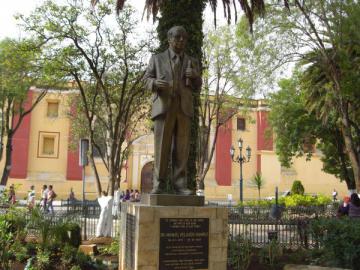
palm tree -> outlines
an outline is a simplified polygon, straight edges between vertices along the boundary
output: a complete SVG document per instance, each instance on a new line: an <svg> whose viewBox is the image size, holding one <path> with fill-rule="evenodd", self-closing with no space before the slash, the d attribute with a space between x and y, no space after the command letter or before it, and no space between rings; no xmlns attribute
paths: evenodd
<svg viewBox="0 0 360 270"><path fill-rule="evenodd" d="M258 195L260 201L261 198L261 190L264 186L265 184L265 180L260 172L257 172L249 181L249 185L252 187L257 189L258 191Z"/></svg>

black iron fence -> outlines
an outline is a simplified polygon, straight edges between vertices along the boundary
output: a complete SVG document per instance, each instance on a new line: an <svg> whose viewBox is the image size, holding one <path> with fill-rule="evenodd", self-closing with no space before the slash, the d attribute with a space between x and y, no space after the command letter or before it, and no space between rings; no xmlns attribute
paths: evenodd
<svg viewBox="0 0 360 270"><path fill-rule="evenodd" d="M229 207L229 234L230 240L243 239L249 240L253 246L262 247L274 239L281 245L287 248L296 248L300 247L309 248L319 245L313 235L310 226L310 222L315 219L322 217L335 217L337 208L331 204L327 206L287 207L272 206L266 207Z"/></svg>
<svg viewBox="0 0 360 270"><path fill-rule="evenodd" d="M255 246L260 247L266 245L271 239L277 239L278 243L285 247L290 248L304 247L309 248L317 245L316 241L311 232L310 227L310 221L322 217L335 217L337 208L335 205L319 206L278 207L270 206L266 207L252 206L235 207L226 203L221 204L217 203L209 203L209 205L215 205L229 208L229 236L230 240L243 239L247 239ZM80 224L82 239L85 240L95 237L97 224L99 220L101 209L97 201L62 201L59 205L54 206L54 213L44 213L44 218L49 219L54 223L68 220ZM114 206L113 211L113 224L111 236L116 238L120 232L120 220L121 202L118 206Z"/></svg>

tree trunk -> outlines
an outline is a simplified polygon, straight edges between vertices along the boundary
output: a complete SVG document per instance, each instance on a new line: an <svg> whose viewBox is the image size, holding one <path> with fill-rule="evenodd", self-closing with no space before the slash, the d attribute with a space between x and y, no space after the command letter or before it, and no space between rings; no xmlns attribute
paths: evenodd
<svg viewBox="0 0 360 270"><path fill-rule="evenodd" d="M159 51L163 51L168 47L167 34L168 30L173 26L178 25L184 26L188 33L189 37L186 52L190 55L197 58L201 65L202 56L203 34L202 30L203 22L202 15L207 1L203 0L170 0L162 2L160 6L161 15L157 29L159 40L160 42ZM196 185L196 162L198 147L199 115L200 96L199 93L193 93L194 101L194 115L191 128L190 152L188 162L188 188L195 191Z"/></svg>
<svg viewBox="0 0 360 270"><path fill-rule="evenodd" d="M343 127L343 135L346 148L346 149L348 153L352 169L353 169L354 174L354 178L356 189L359 193L360 191L360 166L356 151L355 152L353 147L352 140L353 142L351 135L347 134L350 132L346 130L346 127Z"/></svg>
<svg viewBox="0 0 360 270"><path fill-rule="evenodd" d="M2 176L1 181L1 185L6 185L10 174L12 163L11 156L12 158L12 142L13 134L9 132L6 145L6 158Z"/></svg>
<svg viewBox="0 0 360 270"><path fill-rule="evenodd" d="M354 179L357 191L360 192L360 164L358 154L356 149L354 140L351 133L351 128L348 117L347 112L348 114L348 107L342 102L341 106L342 112L342 122L343 126L341 132L342 130L342 135L344 139L345 146L348 153L349 158L353 171L354 175Z"/></svg>

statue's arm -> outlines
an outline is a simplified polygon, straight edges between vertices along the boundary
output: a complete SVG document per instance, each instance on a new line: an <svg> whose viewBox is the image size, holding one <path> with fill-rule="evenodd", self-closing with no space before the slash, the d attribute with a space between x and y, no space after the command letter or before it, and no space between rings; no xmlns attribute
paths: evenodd
<svg viewBox="0 0 360 270"><path fill-rule="evenodd" d="M153 54L150 60L144 76L145 86L146 90L148 90L154 92L157 90L155 84L156 76L155 61L155 57Z"/></svg>

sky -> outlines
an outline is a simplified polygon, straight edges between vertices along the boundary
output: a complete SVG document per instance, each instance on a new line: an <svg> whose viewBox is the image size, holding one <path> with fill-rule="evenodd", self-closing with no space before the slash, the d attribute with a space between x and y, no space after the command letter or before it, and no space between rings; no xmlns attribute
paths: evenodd
<svg viewBox="0 0 360 270"><path fill-rule="evenodd" d="M6 37L17 38L24 36L14 17L15 14L20 13L25 15L29 15L32 10L36 7L42 4L45 0L0 0L0 40ZM134 1L127 1L130 3L136 8L139 18L141 18L145 0L136 0ZM209 27L213 27L213 16L209 7L206 8L205 15L205 24ZM147 30L151 30L154 26L151 18L148 22L145 18L138 26ZM226 22L222 14L222 7L219 7L217 14L218 20L217 25L224 25ZM90 0L88 0L89 4L90 7Z"/></svg>

